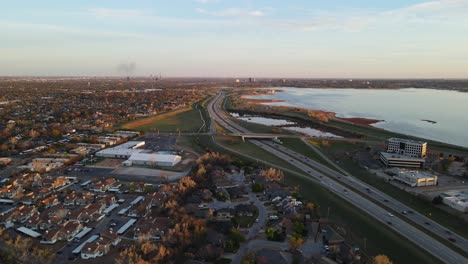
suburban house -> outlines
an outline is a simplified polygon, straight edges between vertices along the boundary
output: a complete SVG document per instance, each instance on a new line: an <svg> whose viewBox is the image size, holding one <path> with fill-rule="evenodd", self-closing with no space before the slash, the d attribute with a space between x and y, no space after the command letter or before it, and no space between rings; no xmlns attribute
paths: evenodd
<svg viewBox="0 0 468 264"><path fill-rule="evenodd" d="M83 228L83 226L80 222L76 221L67 221L59 226L58 228L50 230L46 230L43 236L43 238L40 242L44 244L54 244L58 241L71 241L75 235L79 233Z"/></svg>

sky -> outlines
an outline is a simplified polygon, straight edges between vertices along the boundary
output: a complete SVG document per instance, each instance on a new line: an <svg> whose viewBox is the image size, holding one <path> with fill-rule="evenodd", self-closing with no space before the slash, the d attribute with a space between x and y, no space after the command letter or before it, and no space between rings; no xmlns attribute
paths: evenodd
<svg viewBox="0 0 468 264"><path fill-rule="evenodd" d="M468 0L390 0L381 1L369 0L234 0L106 0L78 1L23 0L19 1L3 1L0 19L0 76L20 75L49 76L145 76L160 74L167 77L242 77L315 78L468 78Z"/></svg>

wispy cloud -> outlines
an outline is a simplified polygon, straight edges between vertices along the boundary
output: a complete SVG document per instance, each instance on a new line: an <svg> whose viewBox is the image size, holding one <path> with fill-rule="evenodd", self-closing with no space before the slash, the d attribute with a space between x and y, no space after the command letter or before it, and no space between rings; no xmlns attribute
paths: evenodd
<svg viewBox="0 0 468 264"><path fill-rule="evenodd" d="M255 9L232 8L230 8L214 11L210 11L206 9L200 8L195 8L196 12L203 14L205 14L218 17L261 17L266 16L265 10Z"/></svg>
<svg viewBox="0 0 468 264"><path fill-rule="evenodd" d="M378 26L384 24L405 24L407 27L413 23L459 23L460 19L468 19L468 0L438 0L434 1L429 1L417 4L405 6L401 8L386 10L369 10L365 9L348 11L342 11L328 12L324 14L317 12L309 18L280 20L270 20L271 26L297 31L344 30L342 31L356 32L361 31L372 26Z"/></svg>
<svg viewBox="0 0 468 264"><path fill-rule="evenodd" d="M130 18L134 17L145 16L149 14L150 12L146 10L134 9L122 9L102 8L92 8L87 11L93 15L99 17L103 17L124 18Z"/></svg>
<svg viewBox="0 0 468 264"><path fill-rule="evenodd" d="M218 0L194 0L197 2L202 4L206 4L218 2Z"/></svg>

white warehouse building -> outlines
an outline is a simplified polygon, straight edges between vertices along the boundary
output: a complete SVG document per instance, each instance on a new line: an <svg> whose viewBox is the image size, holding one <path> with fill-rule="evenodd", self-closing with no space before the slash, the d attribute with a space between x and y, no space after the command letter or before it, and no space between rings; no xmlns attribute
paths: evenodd
<svg viewBox="0 0 468 264"><path fill-rule="evenodd" d="M181 160L181 156L168 154L146 153L133 153L135 154L131 155L129 159L122 164L125 166L137 165L154 166L165 166L167 167L174 166L180 162Z"/></svg>
<svg viewBox="0 0 468 264"><path fill-rule="evenodd" d="M169 154L152 153L148 153L148 150L138 148L145 145L145 141L129 141L129 142L110 148L105 149L100 151L96 153L96 156L107 158L113 158L128 159L121 164L124 166L140 165L149 166L165 166L167 167L174 166L182 160L181 156Z"/></svg>
<svg viewBox="0 0 468 264"><path fill-rule="evenodd" d="M96 153L96 156L108 158L123 158L127 159L133 154L142 152L144 150L138 148L143 146L145 145L145 141L130 141L123 144L110 148L104 149Z"/></svg>
<svg viewBox="0 0 468 264"><path fill-rule="evenodd" d="M428 173L412 170L398 170L396 174L393 177L393 179L399 181L408 185L412 187L416 187L433 186L437 185L438 180L438 176L432 175Z"/></svg>
<svg viewBox="0 0 468 264"><path fill-rule="evenodd" d="M464 213L468 213L468 193L465 191L450 191L443 193L440 195L443 199L443 203L455 209Z"/></svg>

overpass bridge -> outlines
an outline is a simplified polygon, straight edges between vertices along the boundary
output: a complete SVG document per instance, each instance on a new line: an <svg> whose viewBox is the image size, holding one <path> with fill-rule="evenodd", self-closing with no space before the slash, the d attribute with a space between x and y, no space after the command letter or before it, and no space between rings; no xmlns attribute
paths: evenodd
<svg viewBox="0 0 468 264"><path fill-rule="evenodd" d="M210 132L206 132L198 133L194 132L184 133L175 132L173 133L148 133L155 136L198 136L202 135L215 136L228 136L241 137L244 142L246 138L247 139L273 139L277 140L279 138L300 138L304 137L302 135L292 134L284 134L262 133L233 133L229 132L225 133L214 132L214 133Z"/></svg>

